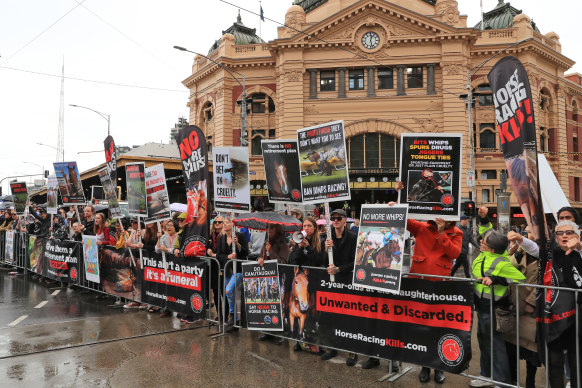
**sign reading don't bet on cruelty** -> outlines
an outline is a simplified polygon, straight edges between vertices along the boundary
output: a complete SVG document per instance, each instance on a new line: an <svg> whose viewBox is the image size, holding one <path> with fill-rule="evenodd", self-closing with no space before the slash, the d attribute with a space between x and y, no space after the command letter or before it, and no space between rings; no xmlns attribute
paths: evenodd
<svg viewBox="0 0 582 388"><path fill-rule="evenodd" d="M408 205L408 219L431 220L437 217L452 221L460 219L460 190L462 151L462 134L405 133L404 133L401 138L400 178L405 188L399 192L399 203Z"/></svg>
<svg viewBox="0 0 582 388"><path fill-rule="evenodd" d="M319 203L329 201L351 200L343 121L336 121L298 130L298 148L303 199L303 203Z"/></svg>
<svg viewBox="0 0 582 388"><path fill-rule="evenodd" d="M215 210L229 212L250 212L250 192L249 169L249 155L247 147L213 147L214 174L214 194Z"/></svg>

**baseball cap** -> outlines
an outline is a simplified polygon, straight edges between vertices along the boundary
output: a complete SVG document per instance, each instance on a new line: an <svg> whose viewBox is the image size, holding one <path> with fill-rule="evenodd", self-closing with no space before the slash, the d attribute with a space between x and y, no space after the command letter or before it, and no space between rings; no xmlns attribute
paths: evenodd
<svg viewBox="0 0 582 388"><path fill-rule="evenodd" d="M469 217L465 215L461 215L460 218L460 220L464 220L469 219Z"/></svg>
<svg viewBox="0 0 582 388"><path fill-rule="evenodd" d="M347 217L347 216L346 212L342 209L336 209L332 211L330 215L334 215L335 214L339 215L343 217Z"/></svg>
<svg viewBox="0 0 582 388"><path fill-rule="evenodd" d="M295 213L299 215L302 219L304 216L303 211L299 208L292 208L290 211L291 214Z"/></svg>

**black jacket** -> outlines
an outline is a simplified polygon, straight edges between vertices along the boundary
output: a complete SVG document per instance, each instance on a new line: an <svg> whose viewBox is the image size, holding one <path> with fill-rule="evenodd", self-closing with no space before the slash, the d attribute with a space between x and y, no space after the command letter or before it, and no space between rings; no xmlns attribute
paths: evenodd
<svg viewBox="0 0 582 388"><path fill-rule="evenodd" d="M467 255L468 253L469 248L469 244L473 244L474 248L480 249L480 245L476 241L471 229L469 223L466 227L462 227L460 224L458 227L463 233L462 242L462 246L460 254L460 256Z"/></svg>
<svg viewBox="0 0 582 388"><path fill-rule="evenodd" d="M82 223L84 226L83 234L89 236L93 236L95 235L94 230L94 220L88 221L85 218L82 222Z"/></svg>
<svg viewBox="0 0 582 388"><path fill-rule="evenodd" d="M226 265L230 260L227 256L233 253L232 248L232 244L227 244L227 234L220 234L217 247L216 258L220 263L222 269L224 269ZM240 232L236 232L236 236L240 245L241 245L241 249L236 249L237 259L242 260L246 260L248 255L248 243L246 240L246 236ZM232 273L233 263L227 266L226 276L230 276ZM242 273L242 266L239 264L237 264L237 273Z"/></svg>
<svg viewBox="0 0 582 388"><path fill-rule="evenodd" d="M300 248L298 244L296 244L290 254L289 259L289 263L294 265L305 266L319 267L324 266L324 257L327 258L327 252L325 249L325 240L322 240L321 243L320 252L318 253L313 246L311 241L308 238L309 246L305 248Z"/></svg>
<svg viewBox="0 0 582 388"><path fill-rule="evenodd" d="M335 277L336 282L351 283L352 279L352 273L354 265L357 241L357 236L346 227L345 226L342 236L338 240L335 231L332 227L332 239L334 244L333 249L333 261L335 266L339 267L340 272Z"/></svg>
<svg viewBox="0 0 582 388"><path fill-rule="evenodd" d="M29 209L30 214L40 222L40 231L38 235L41 237L48 237L50 234L51 221L50 218L51 216L47 214L46 218L44 218L44 219L33 210L30 206Z"/></svg>

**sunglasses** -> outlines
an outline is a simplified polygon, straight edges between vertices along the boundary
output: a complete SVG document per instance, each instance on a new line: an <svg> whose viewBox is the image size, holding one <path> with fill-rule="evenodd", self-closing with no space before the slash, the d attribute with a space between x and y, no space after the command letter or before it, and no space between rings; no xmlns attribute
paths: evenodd
<svg viewBox="0 0 582 388"><path fill-rule="evenodd" d="M339 221L343 220L343 217L339 216L335 216L337 217L330 217L330 220L333 221Z"/></svg>
<svg viewBox="0 0 582 388"><path fill-rule="evenodd" d="M576 233L572 230L567 230L565 231L556 231L555 234L556 236L560 236L564 235L564 234L569 236L574 234Z"/></svg>
<svg viewBox="0 0 582 388"><path fill-rule="evenodd" d="M217 224L223 224L223 221L215 221L212 223Z"/></svg>

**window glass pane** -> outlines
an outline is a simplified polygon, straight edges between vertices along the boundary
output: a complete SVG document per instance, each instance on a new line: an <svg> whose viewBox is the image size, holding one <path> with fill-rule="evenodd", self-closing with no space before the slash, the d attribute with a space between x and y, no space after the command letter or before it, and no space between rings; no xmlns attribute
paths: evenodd
<svg viewBox="0 0 582 388"><path fill-rule="evenodd" d="M421 67L408 67L407 70L407 80L408 88L422 88L423 86L423 68Z"/></svg>
<svg viewBox="0 0 582 388"><path fill-rule="evenodd" d="M481 175L481 179L495 179L497 178L497 174L496 170L482 170Z"/></svg>
<svg viewBox="0 0 582 388"><path fill-rule="evenodd" d="M269 108L269 113L274 113L275 111L275 105L273 99L270 97L268 98L269 102L268 100Z"/></svg>
<svg viewBox="0 0 582 388"><path fill-rule="evenodd" d="M488 95L483 95L479 96L479 105L482 106L493 106L494 104L493 98L492 94L486 94Z"/></svg>
<svg viewBox="0 0 582 388"><path fill-rule="evenodd" d="M265 130L252 130L251 135L252 136L251 143L251 154L254 155L262 155L261 141L265 136Z"/></svg>
<svg viewBox="0 0 582 388"><path fill-rule="evenodd" d="M482 201L483 203L490 202L490 190L488 189L483 189L482 192Z"/></svg>
<svg viewBox="0 0 582 388"><path fill-rule="evenodd" d="M364 164L363 162L364 156L364 150L363 135L359 135L351 138L350 141L350 168L363 168Z"/></svg>
<svg viewBox="0 0 582 388"><path fill-rule="evenodd" d="M364 88L364 70L350 70L349 73L349 89L352 90L363 90Z"/></svg>
<svg viewBox="0 0 582 388"><path fill-rule="evenodd" d="M389 68L382 68L378 69L378 89L393 89L394 85L393 74L393 69Z"/></svg>
<svg viewBox="0 0 582 388"><path fill-rule="evenodd" d="M335 71L321 71L320 74L320 91L334 91L335 89Z"/></svg>
<svg viewBox="0 0 582 388"><path fill-rule="evenodd" d="M380 137L381 163L382 168L393 168L395 165L394 161L396 156L394 148L394 138L391 136L382 134Z"/></svg>
<svg viewBox="0 0 582 388"><path fill-rule="evenodd" d="M495 141L495 133L489 130L486 130L480 133L480 148L489 148L493 149L496 148Z"/></svg>
<svg viewBox="0 0 582 388"><path fill-rule="evenodd" d="M373 134L366 134L365 144L366 156L366 168L375 168L379 167L379 138L378 134Z"/></svg>

